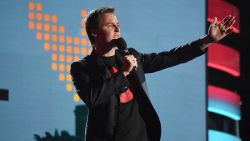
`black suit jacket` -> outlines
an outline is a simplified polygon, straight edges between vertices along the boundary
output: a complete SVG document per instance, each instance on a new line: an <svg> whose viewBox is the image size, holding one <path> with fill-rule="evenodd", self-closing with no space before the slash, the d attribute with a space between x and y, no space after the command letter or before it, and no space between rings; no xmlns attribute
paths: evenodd
<svg viewBox="0 0 250 141"><path fill-rule="evenodd" d="M89 110L86 136L86 141L112 141L115 133L116 124L118 119L119 107L119 94L127 88L130 83L120 70L115 75L111 75L101 58L93 50L92 54L76 62L72 63L71 68L71 73L73 82L80 97L87 106ZM160 141L161 131L160 122L159 118L148 97L148 92L145 77L145 73L151 73L182 63L184 63L203 54L205 52L200 49L201 44L199 40L197 40L189 44L167 51L159 53L143 54L138 52L132 48L129 49L130 53L136 57L138 62L138 67L134 75L128 77L133 77L136 82L139 93L134 94L139 106L140 114L145 122L148 137L150 141ZM122 66L122 57L124 56L120 51L116 51L116 56Z"/></svg>

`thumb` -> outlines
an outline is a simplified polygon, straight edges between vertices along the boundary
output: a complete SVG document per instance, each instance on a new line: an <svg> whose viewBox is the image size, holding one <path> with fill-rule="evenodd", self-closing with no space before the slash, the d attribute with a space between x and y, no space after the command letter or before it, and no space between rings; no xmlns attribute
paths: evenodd
<svg viewBox="0 0 250 141"><path fill-rule="evenodd" d="M214 17L212 22L211 25L214 26L217 22L217 17Z"/></svg>

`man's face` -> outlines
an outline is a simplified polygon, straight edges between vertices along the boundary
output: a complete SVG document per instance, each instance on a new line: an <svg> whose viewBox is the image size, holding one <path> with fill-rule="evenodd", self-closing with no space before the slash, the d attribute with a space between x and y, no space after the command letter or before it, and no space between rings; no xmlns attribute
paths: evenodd
<svg viewBox="0 0 250 141"><path fill-rule="evenodd" d="M99 21L99 27L96 31L95 34L96 34L95 41L95 45L99 48L111 48L115 46L111 44L111 41L120 37L120 32L119 23L116 16L115 17L114 13L106 13L102 15L101 14Z"/></svg>

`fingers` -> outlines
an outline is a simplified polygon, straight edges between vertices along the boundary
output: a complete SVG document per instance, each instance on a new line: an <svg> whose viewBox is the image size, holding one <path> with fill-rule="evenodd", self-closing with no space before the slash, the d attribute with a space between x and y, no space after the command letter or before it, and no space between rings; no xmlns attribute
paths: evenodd
<svg viewBox="0 0 250 141"><path fill-rule="evenodd" d="M233 28L228 28L230 29L226 30L226 34L229 34L233 32Z"/></svg>
<svg viewBox="0 0 250 141"><path fill-rule="evenodd" d="M228 29L235 23L235 17L234 17L228 21L225 25Z"/></svg>
<svg viewBox="0 0 250 141"><path fill-rule="evenodd" d="M214 17L212 23L211 23L214 27L216 25L217 21L217 17Z"/></svg>
<svg viewBox="0 0 250 141"><path fill-rule="evenodd" d="M131 61L136 61L136 58L132 55L128 55L124 56L127 60L133 62Z"/></svg>
<svg viewBox="0 0 250 141"><path fill-rule="evenodd" d="M225 17L218 25L218 26L222 33L224 33L228 34L232 32L232 28L231 27L235 22L235 16L229 15Z"/></svg>
<svg viewBox="0 0 250 141"><path fill-rule="evenodd" d="M125 57L126 59L130 64L131 65L137 68L137 59L132 55L126 55Z"/></svg>
<svg viewBox="0 0 250 141"><path fill-rule="evenodd" d="M127 72L128 75L132 70L137 68L138 66L137 59L132 55L127 55L125 56L124 57L124 63L122 69L123 71Z"/></svg>
<svg viewBox="0 0 250 141"><path fill-rule="evenodd" d="M218 25L224 27L222 26L228 27L232 26L234 24L235 20L235 16L229 15L225 17Z"/></svg>
<svg viewBox="0 0 250 141"><path fill-rule="evenodd" d="M235 16L231 16L224 24L225 26L230 27L235 21Z"/></svg>
<svg viewBox="0 0 250 141"><path fill-rule="evenodd" d="M230 15L226 16L219 24L220 25L221 24L222 25L228 22L232 16Z"/></svg>

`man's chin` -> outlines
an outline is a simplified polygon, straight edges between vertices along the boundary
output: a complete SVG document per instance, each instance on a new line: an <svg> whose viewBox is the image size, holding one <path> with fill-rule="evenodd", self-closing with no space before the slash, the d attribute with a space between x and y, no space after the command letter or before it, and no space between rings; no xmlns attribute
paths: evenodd
<svg viewBox="0 0 250 141"><path fill-rule="evenodd" d="M112 39L109 43L111 47L112 48L117 46L117 42L116 44L117 39Z"/></svg>

